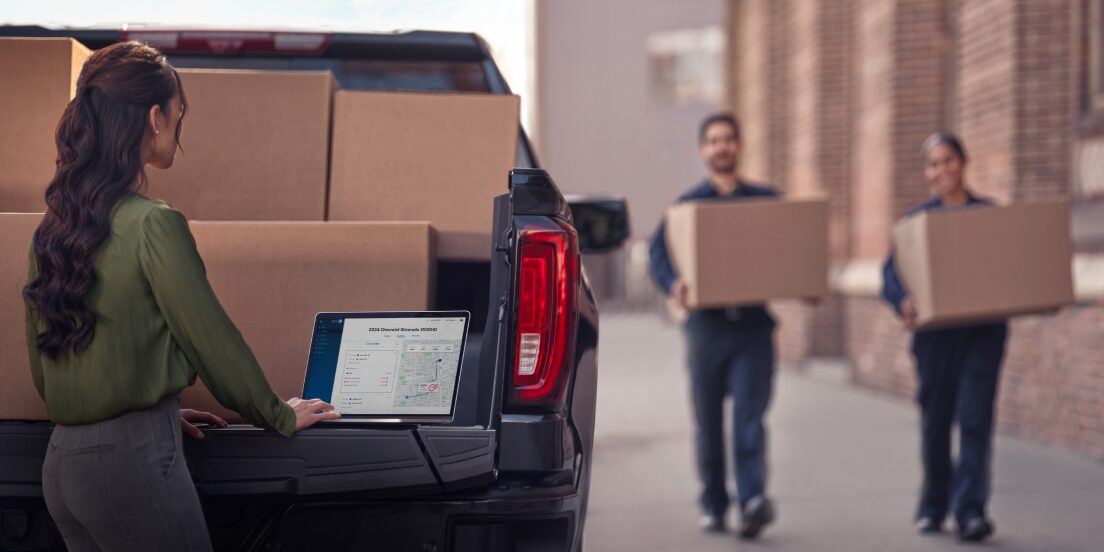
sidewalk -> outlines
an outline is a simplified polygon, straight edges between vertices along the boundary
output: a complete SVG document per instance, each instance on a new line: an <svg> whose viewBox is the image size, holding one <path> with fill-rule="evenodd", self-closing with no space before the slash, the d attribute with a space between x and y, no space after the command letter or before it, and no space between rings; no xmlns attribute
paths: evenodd
<svg viewBox="0 0 1104 552"><path fill-rule="evenodd" d="M938 551L977 548L957 543L950 530L939 536L920 537L910 528L920 477L917 411L912 403L848 385L844 367L821 364L802 374L782 370L776 379L775 398L769 416L771 463L770 493L779 505L779 520L758 543L738 543L733 535L705 535L696 528L698 485L693 466L689 404L680 331L653 317L605 317L602 322L596 451L586 534L587 551L624 550L673 551L695 550L876 551ZM1104 551L1104 464L1054 448L998 436L995 445L994 478L990 512L997 525L997 536L982 547L1005 551Z"/></svg>

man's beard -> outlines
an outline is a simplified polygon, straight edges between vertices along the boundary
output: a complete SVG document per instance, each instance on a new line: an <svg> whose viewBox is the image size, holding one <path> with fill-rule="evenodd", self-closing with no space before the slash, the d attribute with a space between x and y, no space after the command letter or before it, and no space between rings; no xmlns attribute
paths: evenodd
<svg viewBox="0 0 1104 552"><path fill-rule="evenodd" d="M736 163L735 159L729 159L724 161L712 160L710 162L710 167L713 172L720 174L730 174L735 172L736 167Z"/></svg>

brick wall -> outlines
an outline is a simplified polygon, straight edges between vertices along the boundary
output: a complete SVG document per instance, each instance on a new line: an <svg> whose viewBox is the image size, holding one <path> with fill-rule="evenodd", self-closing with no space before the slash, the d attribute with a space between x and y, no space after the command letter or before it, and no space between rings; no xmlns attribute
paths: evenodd
<svg viewBox="0 0 1104 552"><path fill-rule="evenodd" d="M1060 444L1104 459L1104 322L1104 304L1072 306L1055 315L1017 318L1012 325L998 408L1000 429L1039 441Z"/></svg>
<svg viewBox="0 0 1104 552"><path fill-rule="evenodd" d="M890 134L892 142L891 154L892 166L892 223L911 207L925 200L930 194L929 187L923 177L920 151L922 142L936 129L948 126L946 89L951 70L947 5L948 0L897 0L897 9L893 23L894 35L892 41L892 88L890 100L893 104ZM882 238L888 241L888 234Z"/></svg>
<svg viewBox="0 0 1104 552"><path fill-rule="evenodd" d="M792 137L791 142L782 145L790 162L780 168L784 174L780 182L786 184L789 195L816 193L823 189L817 159L819 90L818 85L819 45L818 18L822 4L813 2L794 2L788 12L789 17L783 35L789 37L788 52L790 59L787 75L791 90L787 110L782 121Z"/></svg>
<svg viewBox="0 0 1104 552"><path fill-rule="evenodd" d="M893 176L891 123L894 115L892 98L893 52L893 23L897 8L896 3L884 0L856 0L854 41L855 81L852 165L855 169L851 181L852 210L851 215L850 248L853 256L863 258L879 257L884 254L888 246L888 237L892 220L892 196Z"/></svg>
<svg viewBox="0 0 1104 552"><path fill-rule="evenodd" d="M1077 59L1077 42L1073 40L1075 8L1080 9L1080 2L1073 0L1020 0L1015 4L1017 10L1016 41L1015 118L1017 125L1015 141L1016 200L1069 195L1071 189L1073 152L1075 136L1072 131L1077 115L1077 86L1074 75Z"/></svg>
<svg viewBox="0 0 1104 552"><path fill-rule="evenodd" d="M776 340L777 352L781 365L786 368L802 368L804 361L814 355L812 348L812 343L814 331L811 320L810 308L798 301L787 300L771 302L770 308L778 324L776 328L777 339Z"/></svg>
<svg viewBox="0 0 1104 552"><path fill-rule="evenodd" d="M914 369L909 349L909 336L891 311L878 299L870 297L851 297L846 300L845 315L846 349L852 365L852 377L856 383L898 395L911 396L915 389Z"/></svg>
<svg viewBox="0 0 1104 552"><path fill-rule="evenodd" d="M816 89L816 150L815 159L818 184L817 190L826 194L829 200L829 258L837 264L846 260L850 254L849 228L851 217L850 192L852 157L851 133L854 114L852 110L853 66L852 62L854 7L853 0L839 0L831 3L823 2L814 3L820 8L815 15L817 44L815 85ZM837 356L844 354L845 331L843 321L844 300L839 296L830 296L810 311L812 334L809 338L812 355Z"/></svg>
<svg viewBox="0 0 1104 552"><path fill-rule="evenodd" d="M1015 129L1014 99L1015 5L1007 0L981 0L961 3L956 27L957 86L955 91L957 128L966 146L970 158L967 170L967 183L982 194L1002 202L1008 202L1013 196L1014 169L1012 160Z"/></svg>
<svg viewBox="0 0 1104 552"><path fill-rule="evenodd" d="M830 250L832 259L843 260L851 255L849 233L851 210L852 146L853 96L852 92L854 64L852 60L854 16L854 0L839 0L831 3L815 3L822 7L817 16L819 23L818 36L820 68L817 77L820 94L816 113L818 125L817 158L821 188L829 194L830 208Z"/></svg>
<svg viewBox="0 0 1104 552"><path fill-rule="evenodd" d="M776 301L771 304L771 309L778 322L778 345L780 358L788 367L801 367L804 361L811 357L827 357L843 356L845 352L845 338L847 330L844 317L845 298L837 293L822 299L817 305L811 305L799 300Z"/></svg>
<svg viewBox="0 0 1104 552"><path fill-rule="evenodd" d="M773 96L775 86L783 86L784 101L775 101L771 127L785 128L784 132L772 131L771 149L781 151L780 155L771 155L774 185L784 188L787 195L808 195L821 191L816 155L818 94L817 81L819 55L817 18L820 11L818 3L785 0L775 3L767 24L776 35L785 39L772 41L770 54L776 67L768 93ZM812 340L815 333L811 309L797 301L780 301L771 306L778 321L778 344L780 357L785 365L794 366L813 354Z"/></svg>
<svg viewBox="0 0 1104 552"><path fill-rule="evenodd" d="M768 155L769 149L769 96L767 87L761 85L768 80L769 59L767 54L768 30L762 23L767 20L770 0L734 0L732 10L735 21L736 35L729 41L735 52L732 57L733 69L730 73L730 83L741 91L734 98L733 107L741 121L744 147L741 156L741 172L745 177L764 182L769 180L770 163Z"/></svg>
<svg viewBox="0 0 1104 552"><path fill-rule="evenodd" d="M749 152L746 165L760 179L780 174L791 193L823 191L831 196L831 258L841 262L884 257L893 223L911 206L929 196L921 165L921 143L933 130L948 129L961 135L971 156L966 178L974 189L1003 201L1070 195L1077 168L1104 162L1090 158L1094 136L1079 136L1078 121L1083 118L1086 71L1082 0L851 0L844 2L733 0L729 28L740 34L734 38L730 82L734 106L745 121ZM1055 315L1021 317L1013 320L998 404L998 429L1104 458L1104 302L1086 300ZM781 322L779 345L782 359L794 364L812 355L841 352L850 358L855 383L906 398L915 392L915 372L909 348L909 335L867 284L835 296L817 308L789 301L772 305ZM788 40L764 40L764 31Z"/></svg>
<svg viewBox="0 0 1104 552"><path fill-rule="evenodd" d="M767 68L765 97L768 117L766 130L767 139L764 144L767 148L767 182L782 189L789 189L786 180L790 154L790 127L787 123L789 114L791 85L789 67L792 61L790 51L794 37L789 33L791 5L801 0L770 0L767 9L767 37L766 46Z"/></svg>
<svg viewBox="0 0 1104 552"><path fill-rule="evenodd" d="M847 234L850 140L841 139L850 135L850 30L851 14L850 1L824 3L784 0L771 2L766 10L741 1L731 13L735 19L760 17L755 27L768 29L770 38L757 52L733 55L754 56L759 62L736 63L731 78L740 92L734 100L745 123L749 159L745 158L745 175L765 170L766 180L792 196L828 194L833 215L829 238L833 259L846 259L849 240ZM829 299L814 308L800 302L780 302L773 307L779 322L781 358L789 364L797 363L810 355L842 355L842 301ZM737 98L758 98L757 102L741 101ZM766 69L759 65L765 57ZM755 139L767 141L756 145Z"/></svg>
<svg viewBox="0 0 1104 552"><path fill-rule="evenodd" d="M959 129L972 155L969 170L970 183L982 192L1002 201L1008 201L1069 194L1071 185L1074 136L1072 130L1077 114L1076 52L1073 21L1074 9L1081 4L1070 0L1047 0L1033 1L981 0L961 3L957 30L958 84L957 88Z"/></svg>

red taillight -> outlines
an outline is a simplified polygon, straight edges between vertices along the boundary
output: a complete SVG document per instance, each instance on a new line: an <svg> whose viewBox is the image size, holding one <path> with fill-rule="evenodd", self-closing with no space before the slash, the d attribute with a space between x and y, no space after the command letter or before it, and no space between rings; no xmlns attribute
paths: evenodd
<svg viewBox="0 0 1104 552"><path fill-rule="evenodd" d="M512 384L511 403L517 406L557 406L562 400L566 382L570 375L571 355L573 351L575 326L577 316L575 303L579 276L577 239L574 227L544 223L525 227L519 233L519 270L517 331L515 345L515 366Z"/></svg>

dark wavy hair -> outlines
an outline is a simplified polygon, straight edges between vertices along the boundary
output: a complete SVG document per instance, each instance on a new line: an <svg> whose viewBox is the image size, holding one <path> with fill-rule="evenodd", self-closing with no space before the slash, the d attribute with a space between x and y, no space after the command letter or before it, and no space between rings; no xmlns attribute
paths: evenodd
<svg viewBox="0 0 1104 552"><path fill-rule="evenodd" d="M56 130L56 171L45 193L47 210L34 235L33 246L39 275L23 289L24 300L46 327L37 337L37 347L42 354L55 359L68 352L78 353L87 348L94 336L97 316L89 305L88 297L98 281L93 262L96 254L111 234L112 209L127 192L141 190L146 184L142 155L143 144L149 131L149 111L155 104L168 114L172 98L179 95L183 104L185 95L178 75L159 50L142 43L132 41L115 44L94 52L85 63L78 78L75 96L65 108ZM178 140L181 126L178 122L176 131Z"/></svg>

